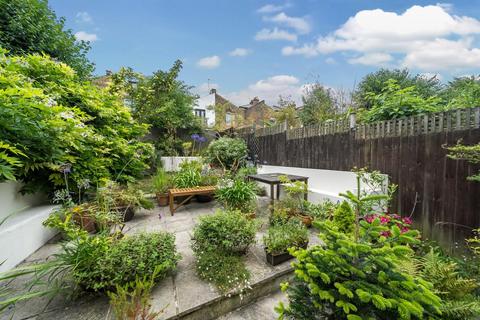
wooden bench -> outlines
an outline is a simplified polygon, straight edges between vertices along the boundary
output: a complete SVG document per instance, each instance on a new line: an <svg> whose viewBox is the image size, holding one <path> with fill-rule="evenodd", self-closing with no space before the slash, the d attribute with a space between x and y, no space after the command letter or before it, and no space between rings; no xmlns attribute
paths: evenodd
<svg viewBox="0 0 480 320"><path fill-rule="evenodd" d="M185 188L181 188L169 189L169 204L170 210L172 217L176 210L188 202L193 196L198 195L210 194L214 192L216 188L215 186L201 186L199 187ZM188 197L175 207L174 204L174 198L178 196L186 196Z"/></svg>

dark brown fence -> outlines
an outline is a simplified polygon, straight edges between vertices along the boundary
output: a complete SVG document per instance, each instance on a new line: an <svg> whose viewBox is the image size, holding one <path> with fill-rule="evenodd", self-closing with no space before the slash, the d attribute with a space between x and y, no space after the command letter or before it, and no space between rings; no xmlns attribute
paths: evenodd
<svg viewBox="0 0 480 320"><path fill-rule="evenodd" d="M475 108L377 123L366 126L357 126L351 121L338 123L334 122L311 127L288 130L283 126L252 131L244 130L241 135L250 137L255 135L258 145L258 160L261 164L334 170L350 170L354 167L366 167L388 174L392 183L398 184L399 187L391 209L404 215L412 214L416 223L426 237L435 239L450 245L463 240L473 227L480 227L480 183L468 182L466 178L476 172L480 167L447 158L443 145L453 145L460 139L466 144L480 143L480 108Z"/></svg>

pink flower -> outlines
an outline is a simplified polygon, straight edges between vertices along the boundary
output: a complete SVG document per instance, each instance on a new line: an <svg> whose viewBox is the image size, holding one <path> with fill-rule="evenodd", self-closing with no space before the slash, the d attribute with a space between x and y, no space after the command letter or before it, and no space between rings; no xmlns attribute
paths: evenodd
<svg viewBox="0 0 480 320"><path fill-rule="evenodd" d="M365 217L365 220L369 223L371 223L375 220L376 216L374 215L369 215Z"/></svg>
<svg viewBox="0 0 480 320"><path fill-rule="evenodd" d="M404 233L409 231L409 227L405 227L407 226L401 228L401 233Z"/></svg>
<svg viewBox="0 0 480 320"><path fill-rule="evenodd" d="M402 222L406 224L411 225L413 221L412 220L410 217L404 217L403 219L402 217Z"/></svg>
<svg viewBox="0 0 480 320"><path fill-rule="evenodd" d="M391 216L392 218L397 220L401 219L400 215L396 214L392 214Z"/></svg>
<svg viewBox="0 0 480 320"><path fill-rule="evenodd" d="M390 222L390 217L386 216L382 216L381 218L380 216L380 221L382 224L386 224L386 223Z"/></svg>

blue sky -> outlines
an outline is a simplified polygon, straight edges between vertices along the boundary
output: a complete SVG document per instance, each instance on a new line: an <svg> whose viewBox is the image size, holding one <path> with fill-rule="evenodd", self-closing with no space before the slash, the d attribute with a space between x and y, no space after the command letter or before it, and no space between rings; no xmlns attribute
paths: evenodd
<svg viewBox="0 0 480 320"><path fill-rule="evenodd" d="M177 58L183 60L185 67L180 77L203 95L209 83L236 103L245 103L255 95L274 103L280 94L289 95L298 100L305 85L316 81L331 87L349 90L367 73L382 67L408 67L415 73L436 74L445 82L453 76L480 73L480 0L460 1L449 3L398 0L380 1L350 0L254 1L186 0L164 1L146 0L138 1L116 0L50 0L50 5L58 15L66 18L66 24L79 38L91 41L92 48L89 57L97 65L96 74L103 74L107 69L115 71L122 66L129 66L148 75L156 69L168 69Z"/></svg>

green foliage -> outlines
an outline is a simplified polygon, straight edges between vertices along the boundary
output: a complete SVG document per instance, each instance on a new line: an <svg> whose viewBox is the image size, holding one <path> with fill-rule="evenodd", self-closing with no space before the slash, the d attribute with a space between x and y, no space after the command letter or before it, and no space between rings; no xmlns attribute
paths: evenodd
<svg viewBox="0 0 480 320"><path fill-rule="evenodd" d="M469 246L473 253L480 257L480 229L476 229L475 231L474 229L474 236L471 238L467 239L467 242Z"/></svg>
<svg viewBox="0 0 480 320"><path fill-rule="evenodd" d="M199 186L201 183L202 178L201 173L201 164L196 161L185 161L180 165L180 169L175 175L173 179L174 184L176 188L187 188Z"/></svg>
<svg viewBox="0 0 480 320"><path fill-rule="evenodd" d="M440 111L444 108L441 104L441 99L436 96L423 97L415 86L402 87L396 80L392 79L386 81L386 85L380 93L371 92L366 94L366 97L370 100L371 106L369 110L360 114L360 120L367 122L371 122L395 119L417 115L430 112Z"/></svg>
<svg viewBox="0 0 480 320"><path fill-rule="evenodd" d="M277 224L268 228L267 234L263 238L263 242L267 251L272 254L280 254L286 252L288 248L293 247L299 248L304 244L308 242L309 236L308 231L304 225L297 221L291 220L286 223L282 224Z"/></svg>
<svg viewBox="0 0 480 320"><path fill-rule="evenodd" d="M474 290L478 289L479 285L475 279L467 279L460 276L457 264L450 258L441 256L432 250L421 258L420 274L422 278L432 283L434 287L434 291L442 298L443 302L441 309L443 319L474 319L480 315L480 297L473 294Z"/></svg>
<svg viewBox="0 0 480 320"><path fill-rule="evenodd" d="M329 220L332 218L335 211L338 205L334 203L328 199L327 199L321 203L315 204L308 201L304 201L303 206L304 210L304 214L311 217L316 220L316 219L323 220Z"/></svg>
<svg viewBox="0 0 480 320"><path fill-rule="evenodd" d="M122 186L112 181L104 181L104 185L98 188L97 193L96 200L99 206L105 211L114 211L126 208L130 208L137 209L135 208L153 209L154 205L146 196L142 190L131 184L126 186Z"/></svg>
<svg viewBox="0 0 480 320"><path fill-rule="evenodd" d="M14 176L26 183L25 191L33 191L41 188L47 192L64 186L67 177L71 191L84 181L89 181L91 185L95 185L105 178L112 178L122 182L131 181L140 176L147 167L147 160L151 157L153 149L151 145L137 140L146 133L146 127L135 122L128 109L120 102L120 98L94 86L88 82L79 82L76 78L73 70L64 64L39 55L30 55L23 57L12 56L8 57L0 52L0 130L1 142L12 146L29 156L22 158L23 166L16 168Z"/></svg>
<svg viewBox="0 0 480 320"><path fill-rule="evenodd" d="M0 182L7 180L11 180L15 181L16 179L15 174L15 170L19 168L23 165L21 158L26 157L24 153L18 149L4 142L0 141Z"/></svg>
<svg viewBox="0 0 480 320"><path fill-rule="evenodd" d="M336 112L335 101L333 97L333 92L329 89L319 84L315 84L312 88L310 88L302 98L303 106L302 110L298 113L303 125L309 125L321 123L326 120L331 119L335 116Z"/></svg>
<svg viewBox="0 0 480 320"><path fill-rule="evenodd" d="M245 215L237 211L218 211L212 215L201 216L199 223L195 227L193 231L192 242L192 247L195 252L208 251L217 251L227 253L232 253L245 252L249 246L255 242L255 236L257 229L257 223L253 220L246 218Z"/></svg>
<svg viewBox="0 0 480 320"><path fill-rule="evenodd" d="M343 201L335 210L333 214L333 222L339 230L344 233L349 234L353 232L355 223L355 214L351 207L347 201Z"/></svg>
<svg viewBox="0 0 480 320"><path fill-rule="evenodd" d="M278 109L274 114L275 121L279 124L286 122L289 128L294 127L299 127L301 123L297 109L296 103L291 99L280 96L278 103Z"/></svg>
<svg viewBox="0 0 480 320"><path fill-rule="evenodd" d="M415 87L415 91L425 100L438 94L442 88L442 85L437 77L426 77L422 75L413 76L407 69L397 69L391 70L383 68L375 72L367 74L359 83L354 93L354 100L357 106L356 107L369 109L373 106L372 96L378 96L384 92L388 86L389 80L395 80L401 90L410 87Z"/></svg>
<svg viewBox="0 0 480 320"><path fill-rule="evenodd" d="M77 41L71 30L65 29L65 19L56 17L55 13L49 8L47 0L0 0L0 46L7 50L13 55L21 55L35 53L43 53L48 55L57 60L65 63L75 70L78 76L83 79L89 77L94 69L94 65L88 60L87 55L90 48L88 42L82 41Z"/></svg>
<svg viewBox="0 0 480 320"><path fill-rule="evenodd" d="M196 271L200 278L214 284L222 293L230 291L241 291L249 285L250 273L246 268L241 256L236 255L223 252L212 251L196 252Z"/></svg>
<svg viewBox="0 0 480 320"><path fill-rule="evenodd" d="M242 179L224 179L219 183L215 192L216 199L228 210L239 210L244 213L252 213L255 209L256 189L256 185L252 182L246 181Z"/></svg>
<svg viewBox="0 0 480 320"><path fill-rule="evenodd" d="M201 132L201 127L200 120L194 116L193 109L194 104L197 97L190 92L191 88L183 82L177 79L182 68L182 62L178 59L168 71L157 71L151 76L145 76L130 69L123 68L117 73L112 76L112 83L110 87L110 91L125 96L128 100L134 116L137 119L142 123L150 124L158 138L156 142L156 148L164 155L173 155L182 154L183 150L182 144L183 140L179 139L180 134L189 134Z"/></svg>
<svg viewBox="0 0 480 320"><path fill-rule="evenodd" d="M455 146L449 147L446 149L450 152L447 157L457 160L465 160L470 163L475 164L480 164L480 144L468 146L459 143ZM480 182L480 171L476 174L469 177L468 176L468 180Z"/></svg>
<svg viewBox="0 0 480 320"><path fill-rule="evenodd" d="M163 311L155 312L151 310L150 294L155 284L155 280L161 271L159 267L156 267L152 276L145 276L142 278L137 277L135 281L122 286L118 285L117 284L115 292L108 292L108 295L115 319L120 320L155 320Z"/></svg>
<svg viewBox="0 0 480 320"><path fill-rule="evenodd" d="M244 166L247 156L247 147L245 142L243 139L235 138L223 137L218 139L211 142L206 151L204 156L206 161L211 164L221 167L225 170L229 170L235 172L240 167Z"/></svg>
<svg viewBox="0 0 480 320"><path fill-rule="evenodd" d="M473 76L467 77L456 78L448 84L447 88L441 93L447 103L447 109L466 108L480 107L480 78Z"/></svg>
<svg viewBox="0 0 480 320"><path fill-rule="evenodd" d="M75 247L64 246L65 252L61 256L68 260L73 267L72 274L73 279L84 289L98 291L111 290L118 285L124 285L133 281L138 277L152 276L156 271L155 281L163 278L171 271L175 269L179 256L176 252L175 243L175 237L171 234L164 232L144 233L126 237L119 240L113 240L107 237L99 236L88 239L79 239Z"/></svg>
<svg viewBox="0 0 480 320"><path fill-rule="evenodd" d="M171 188L172 184L171 177L163 168L157 168L156 174L154 175L152 179L153 189L155 193L159 194L163 194L167 193L169 188Z"/></svg>
<svg viewBox="0 0 480 320"><path fill-rule="evenodd" d="M240 255L246 252L247 248L255 242L255 235L257 228L256 222L248 219L240 212L228 212L218 211L213 215L209 215L201 217L199 222L194 229L192 239L192 247L196 260L196 266L197 272L201 278L215 284L219 290L223 292L230 291L241 291L248 286L248 282L250 275Z"/></svg>
<svg viewBox="0 0 480 320"><path fill-rule="evenodd" d="M304 319L301 315L317 314L312 319L428 319L440 318L441 299L432 291L432 284L420 278L400 271L397 266L399 261L410 259L412 251L407 244L416 243L417 232L411 231L402 234L393 227L390 231L396 236L389 238L377 236L388 229L377 220L374 224L361 223L360 240L356 241L338 230L330 222L314 223L321 231L320 238L325 245L292 251L298 261L293 263L295 271L295 282L287 290L289 297L289 306L280 305L277 309L283 318L292 319ZM375 237L379 242L371 242Z"/></svg>

